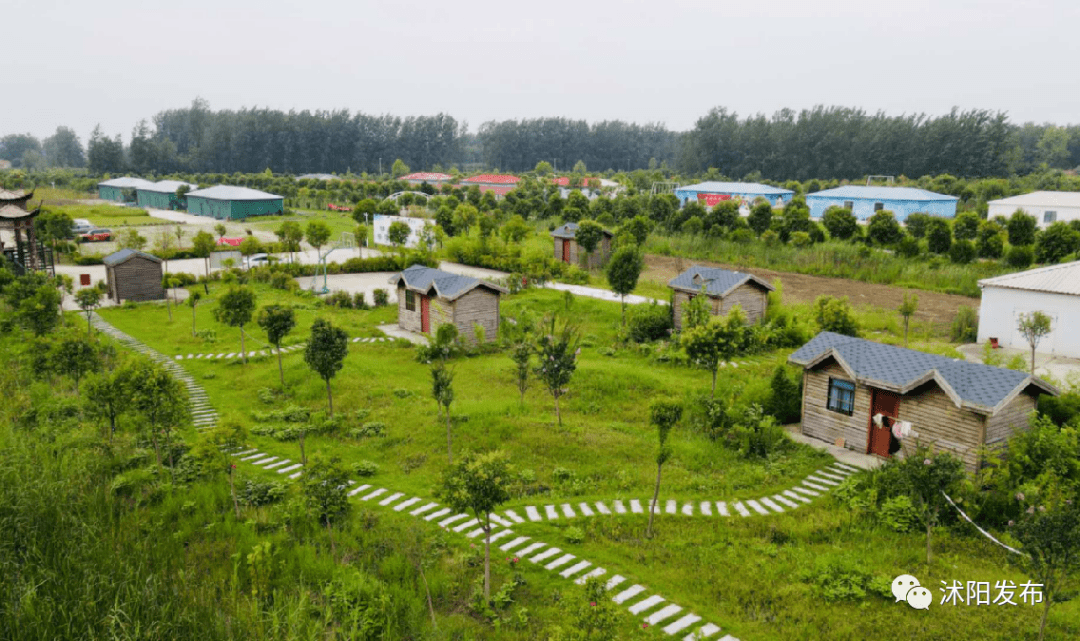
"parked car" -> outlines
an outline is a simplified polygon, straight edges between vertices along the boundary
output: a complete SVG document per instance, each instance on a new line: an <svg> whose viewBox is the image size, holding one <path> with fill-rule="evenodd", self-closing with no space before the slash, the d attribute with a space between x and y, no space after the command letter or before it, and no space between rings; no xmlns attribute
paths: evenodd
<svg viewBox="0 0 1080 641"><path fill-rule="evenodd" d="M93 230L94 226L87 220L83 219L73 219L72 234L75 236L80 236Z"/></svg>
<svg viewBox="0 0 1080 641"><path fill-rule="evenodd" d="M94 228L87 232L79 235L80 242L89 242L106 241L110 240L112 235L111 230L102 228Z"/></svg>
<svg viewBox="0 0 1080 641"><path fill-rule="evenodd" d="M256 267L265 266L269 264L269 256L265 253L256 253L246 259L247 270Z"/></svg>

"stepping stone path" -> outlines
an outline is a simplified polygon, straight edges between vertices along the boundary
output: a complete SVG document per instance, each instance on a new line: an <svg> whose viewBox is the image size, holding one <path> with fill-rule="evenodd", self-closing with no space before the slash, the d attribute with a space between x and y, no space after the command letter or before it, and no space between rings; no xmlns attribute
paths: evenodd
<svg viewBox="0 0 1080 641"><path fill-rule="evenodd" d="M195 382L194 378L173 360L114 327L96 313L91 314L91 325L100 332L114 339L122 345L149 358L160 365L186 388L189 398L189 407L194 427L200 431L216 426L218 418L217 412L210 406L206 392Z"/></svg>
<svg viewBox="0 0 1080 641"><path fill-rule="evenodd" d="M239 353L206 353L181 355L174 355L173 360L178 361L194 359L221 360L229 360L243 357L243 352ZM391 342L396 339L386 337L355 337L350 340L351 343L378 343ZM276 351L273 348L247 352L248 360L270 357L276 357ZM307 344L299 344L281 348L282 355L304 349Z"/></svg>

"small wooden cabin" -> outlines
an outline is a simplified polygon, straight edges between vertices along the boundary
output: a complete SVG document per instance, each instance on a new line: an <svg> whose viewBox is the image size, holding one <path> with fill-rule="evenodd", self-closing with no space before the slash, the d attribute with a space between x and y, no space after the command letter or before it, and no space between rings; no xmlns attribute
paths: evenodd
<svg viewBox="0 0 1080 641"><path fill-rule="evenodd" d="M590 253L586 257L576 241L577 223L566 223L551 231L554 242L554 256L556 260L588 269L597 269L603 267L611 256L611 244L613 236L611 232L604 230L601 240L594 251Z"/></svg>
<svg viewBox="0 0 1080 641"><path fill-rule="evenodd" d="M696 296L705 295L710 298L712 316L724 316L736 305L740 305L749 323L755 323L764 317L768 302L768 293L775 288L760 278L751 274L717 268L694 266L680 274L669 282L669 287L673 290L674 320L675 329L681 331L684 306Z"/></svg>
<svg viewBox="0 0 1080 641"><path fill-rule="evenodd" d="M474 278L419 265L414 265L390 278L389 283L397 286L399 328L431 335L441 324L450 323L457 327L460 339L471 345L476 343L474 326L479 325L484 328L485 340L496 340L499 328L499 306L500 296L509 292L505 288Z"/></svg>
<svg viewBox="0 0 1080 641"><path fill-rule="evenodd" d="M1040 394L1059 394L1053 386L1024 372L978 364L823 331L789 357L789 363L804 367L801 433L851 449L884 457L903 454L909 443L920 443L951 452L962 460L970 472L982 465L977 452L984 446L1001 446L1015 431L1024 429ZM899 420L910 424L910 434L897 438L893 428Z"/></svg>
<svg viewBox="0 0 1080 641"><path fill-rule="evenodd" d="M160 300L165 298L163 283L162 260L150 254L131 249L123 249L104 258L109 297L118 303L129 300L134 301Z"/></svg>

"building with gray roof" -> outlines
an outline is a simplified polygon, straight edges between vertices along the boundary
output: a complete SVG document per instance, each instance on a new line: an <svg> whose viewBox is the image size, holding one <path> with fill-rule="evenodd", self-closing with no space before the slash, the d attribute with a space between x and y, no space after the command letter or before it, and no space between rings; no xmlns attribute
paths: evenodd
<svg viewBox="0 0 1080 641"><path fill-rule="evenodd" d="M594 250L586 254L577 242L576 236L579 225L571 222L559 226L550 232L554 242L554 258L568 264L577 265L586 269L597 269L604 266L610 257L613 233L604 229L600 240Z"/></svg>
<svg viewBox="0 0 1080 641"><path fill-rule="evenodd" d="M445 323L455 325L462 341L474 345L479 337L476 328L481 326L484 340L493 340L497 337L499 326L499 304L500 296L509 292L505 288L479 279L419 265L414 265L391 277L388 282L397 288L399 326L405 330L429 334Z"/></svg>
<svg viewBox="0 0 1080 641"><path fill-rule="evenodd" d="M686 306L695 296L704 295L710 299L709 307L711 315L718 316L725 315L738 304L750 324L762 319L767 311L768 293L774 290L773 286L762 279L752 274L710 267L692 266L667 283L673 291L674 323L676 330L682 330L682 317Z"/></svg>
<svg viewBox="0 0 1080 641"><path fill-rule="evenodd" d="M163 282L162 259L147 253L132 249L125 248L107 256L103 259L106 270L106 279L109 297L117 303L128 300L137 301L159 300L165 297Z"/></svg>
<svg viewBox="0 0 1080 641"><path fill-rule="evenodd" d="M187 194L187 208L189 213L208 216L222 220L242 219L253 216L279 214L283 213L283 197L247 187L228 185L219 185L192 191Z"/></svg>
<svg viewBox="0 0 1080 641"><path fill-rule="evenodd" d="M789 357L788 362L803 367L802 433L834 444L885 457L910 452L917 442L953 452L972 471L980 465L979 450L986 446L1002 445L1017 429L1024 429L1040 394L1058 394L1055 387L1027 373L979 364L823 331Z"/></svg>
<svg viewBox="0 0 1080 641"><path fill-rule="evenodd" d="M103 200L108 200L118 202L135 202L136 196L136 189L153 184L152 182L144 179L126 176L100 181L97 185L99 197Z"/></svg>

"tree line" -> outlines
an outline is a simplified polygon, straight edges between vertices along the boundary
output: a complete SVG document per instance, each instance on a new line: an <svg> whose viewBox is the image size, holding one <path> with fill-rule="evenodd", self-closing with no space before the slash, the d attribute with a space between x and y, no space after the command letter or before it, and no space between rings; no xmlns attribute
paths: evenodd
<svg viewBox="0 0 1080 641"><path fill-rule="evenodd" d="M276 173L385 173L396 158L415 170L482 169L524 173L543 160L559 170L577 165L594 172L610 170L669 169L690 176L754 180L857 179L870 174L920 176L946 173L969 178L1029 173L1044 168L1066 169L1080 166L1080 125L1015 124L1001 111L955 109L944 115L870 113L856 108L819 106L802 110L782 109L769 116L758 114L743 117L723 107L714 108L686 132L673 132L660 123L595 122L558 118L488 121L472 134L467 124L445 114L412 117L378 116L344 110L286 112L265 108L214 111L205 100L195 99L189 107L166 110L135 124L126 145L119 134L109 136L97 127L85 148L71 129L63 126L43 142L28 134L13 134L0 138L0 157L18 168L85 167L95 174L129 172L143 175L182 172L217 173L253 173L270 169Z"/></svg>

